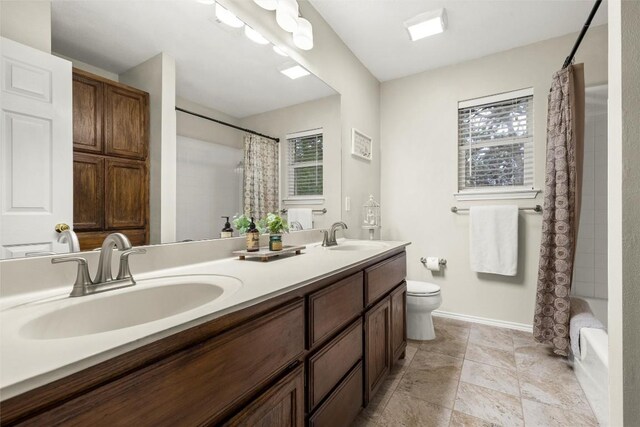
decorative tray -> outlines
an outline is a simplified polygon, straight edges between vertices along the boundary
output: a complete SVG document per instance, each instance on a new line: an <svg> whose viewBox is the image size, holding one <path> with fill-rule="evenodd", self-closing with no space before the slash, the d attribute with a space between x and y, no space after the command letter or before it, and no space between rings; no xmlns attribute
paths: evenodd
<svg viewBox="0 0 640 427"><path fill-rule="evenodd" d="M251 252L244 250L234 251L233 254L238 255L240 260L244 260L248 257L257 257L261 259L261 261L265 262L274 257L285 254L289 254L293 253L297 255L301 254L301 251L306 248L306 246L302 246L284 245L282 250L276 251L272 251L267 247L261 247L259 251Z"/></svg>

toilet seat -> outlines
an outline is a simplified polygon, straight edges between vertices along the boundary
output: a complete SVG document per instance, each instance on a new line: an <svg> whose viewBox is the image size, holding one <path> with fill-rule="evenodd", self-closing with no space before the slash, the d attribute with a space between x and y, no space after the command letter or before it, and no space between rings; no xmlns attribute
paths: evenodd
<svg viewBox="0 0 640 427"><path fill-rule="evenodd" d="M440 287L436 284L425 282L408 280L407 283L407 295L410 296L421 297L434 296L440 294Z"/></svg>

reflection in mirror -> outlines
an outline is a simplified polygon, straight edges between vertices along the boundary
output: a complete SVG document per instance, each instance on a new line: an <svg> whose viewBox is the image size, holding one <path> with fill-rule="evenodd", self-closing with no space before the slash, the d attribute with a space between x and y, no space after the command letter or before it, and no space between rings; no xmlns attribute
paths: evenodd
<svg viewBox="0 0 640 427"><path fill-rule="evenodd" d="M298 228L325 227L340 219L340 95L312 74L293 79L283 73L297 64L275 52L272 44L258 44L246 37L242 28L233 28L216 19L214 6L195 1L52 1L52 58L70 60L73 66L71 92L73 125L60 141L73 154L54 167L68 175L68 185L57 186L68 190L55 199L67 208L68 216L51 220L70 223L78 237L81 251L97 248L107 234L121 231L136 245L219 238L227 217L250 216L263 217L269 212L285 210ZM68 251L70 238L63 239L47 224L41 238L26 236L9 242L1 235L2 258ZM31 65L47 68L46 58Z"/></svg>

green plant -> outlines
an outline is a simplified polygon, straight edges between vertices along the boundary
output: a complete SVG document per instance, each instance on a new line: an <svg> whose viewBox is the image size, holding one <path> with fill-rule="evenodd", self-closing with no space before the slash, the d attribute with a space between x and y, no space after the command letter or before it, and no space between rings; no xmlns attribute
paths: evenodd
<svg viewBox="0 0 640 427"><path fill-rule="evenodd" d="M245 234L249 228L251 222L250 218L243 214L239 215L235 215L233 218L233 224L240 234Z"/></svg>
<svg viewBox="0 0 640 427"><path fill-rule="evenodd" d="M289 231L288 225L286 220L285 220L280 216L274 213L269 213L265 219L266 227L269 233L274 234L278 234Z"/></svg>

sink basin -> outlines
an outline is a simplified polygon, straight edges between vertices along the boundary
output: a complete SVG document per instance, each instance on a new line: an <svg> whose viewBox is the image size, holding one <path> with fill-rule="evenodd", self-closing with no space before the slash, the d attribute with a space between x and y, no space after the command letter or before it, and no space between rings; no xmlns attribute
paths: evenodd
<svg viewBox="0 0 640 427"><path fill-rule="evenodd" d="M66 299L64 306L39 316L25 324L19 331L23 337L34 339L55 339L75 337L117 330L160 320L192 310L217 300L238 290L242 284L240 280L226 276L204 275L186 275L139 281L134 287L82 297Z"/></svg>
<svg viewBox="0 0 640 427"><path fill-rule="evenodd" d="M345 242L339 242L337 246L330 247L329 250L336 251L358 251L377 250L385 248L389 246L386 242L372 241L359 241L351 242L347 241Z"/></svg>

